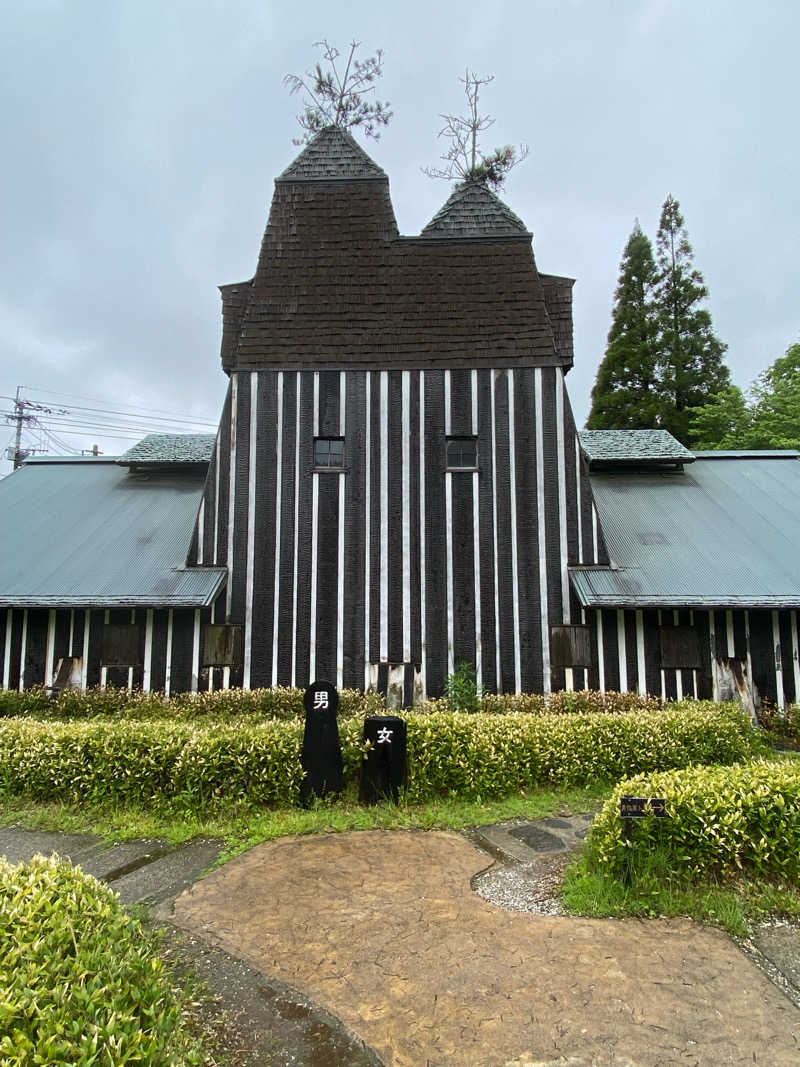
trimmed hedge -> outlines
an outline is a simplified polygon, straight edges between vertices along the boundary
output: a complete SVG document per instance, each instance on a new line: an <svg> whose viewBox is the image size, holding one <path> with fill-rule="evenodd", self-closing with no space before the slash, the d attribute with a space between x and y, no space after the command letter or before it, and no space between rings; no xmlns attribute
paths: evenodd
<svg viewBox="0 0 800 1067"><path fill-rule="evenodd" d="M152 1067L205 1062L185 1030L179 1001L173 993L165 963L157 956L152 937L124 910L117 895L81 870L55 858L36 857L28 864L14 866L0 858L0 1060L4 1064L69 1064L75 1067L133 1065Z"/></svg>
<svg viewBox="0 0 800 1067"><path fill-rule="evenodd" d="M543 783L576 784L699 763L734 763L763 750L759 735L735 706L696 703L656 712L527 715L522 714L407 713L410 800L417 801L434 796L499 797ZM0 720L0 794L28 795L36 799L149 801L176 797L197 811L220 799L241 799L260 805L297 803L302 772L300 761L303 727L300 721L255 723L246 719L215 724L162 721L130 722L106 719L61 723L19 719ZM356 782L363 754L361 718L348 718L339 724L347 783Z"/></svg>
<svg viewBox="0 0 800 1067"><path fill-rule="evenodd" d="M208 718L218 720L249 718L287 721L304 718L303 689L287 687L249 690L235 689L176 694L169 698L158 692L147 693L108 686L85 691L65 690L54 701L41 686L20 692L0 690L0 717L26 717L44 721L80 720L110 717L140 721L168 719L187 722ZM558 691L547 696L540 694L501 695L485 693L478 713L491 714L525 713L538 715L583 712L622 713L636 711L657 711L662 706L659 698L631 692ZM370 714L386 714L387 708L381 694L344 689L340 693L339 719L360 718ZM414 709L417 714L459 711L447 698L439 698Z"/></svg>
<svg viewBox="0 0 800 1067"><path fill-rule="evenodd" d="M633 870L656 850L671 869L695 877L709 872L730 873L745 870L754 874L778 876L791 881L800 878L800 761L790 760L771 761L761 760L733 767L703 766L638 776L619 783L594 822L587 840L587 857L591 868L621 876L628 867ZM630 844L625 843L619 809L621 795L666 797L668 818L647 817L636 820Z"/></svg>

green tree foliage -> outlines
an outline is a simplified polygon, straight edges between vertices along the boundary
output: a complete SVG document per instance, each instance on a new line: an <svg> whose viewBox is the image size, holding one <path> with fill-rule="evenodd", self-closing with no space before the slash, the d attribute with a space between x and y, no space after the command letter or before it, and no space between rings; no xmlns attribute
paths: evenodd
<svg viewBox="0 0 800 1067"><path fill-rule="evenodd" d="M460 80L463 84L469 112L466 116L440 115L446 123L437 136L446 138L450 143L450 147L441 157L445 164L444 168L434 167L421 168L427 176L449 180L482 182L496 190L501 186L510 170L528 156L528 147L522 144L518 148L508 145L496 149L490 154L483 153L478 144L478 135L496 122L493 117L479 114L478 102L481 87L494 80L494 76L480 77L468 69Z"/></svg>
<svg viewBox="0 0 800 1067"><path fill-rule="evenodd" d="M605 356L600 365L592 392L592 406L587 423L589 429L620 429L651 428L660 424L660 398L658 388L658 332L653 296L656 279L656 269L651 242L641 229L637 220L623 253Z"/></svg>
<svg viewBox="0 0 800 1067"><path fill-rule="evenodd" d="M376 140L380 138L379 127L387 125L392 116L389 104L367 96L375 91L375 82L382 74L382 50L362 61L354 56L361 43L353 40L342 70L338 62L342 53L327 41L323 40L314 46L321 48L327 70L318 61L313 71L307 71L303 77L288 73L283 80L293 94L304 91L303 110L297 117L304 132L303 138L295 140L296 145L304 143L326 126L333 125L346 129L360 127L366 135Z"/></svg>
<svg viewBox="0 0 800 1067"><path fill-rule="evenodd" d="M800 343L796 343L763 372L749 390L749 401L735 385L722 390L712 402L691 410L691 434L696 448L711 449L800 449Z"/></svg>
<svg viewBox="0 0 800 1067"><path fill-rule="evenodd" d="M656 243L658 278L655 293L655 302L658 316L661 417L660 424L686 445L694 444L690 430L691 416L689 409L702 407L729 385L729 371L723 360L726 347L714 334L710 312L699 305L708 295L702 275L693 264L693 253L678 201L669 195L663 205Z"/></svg>

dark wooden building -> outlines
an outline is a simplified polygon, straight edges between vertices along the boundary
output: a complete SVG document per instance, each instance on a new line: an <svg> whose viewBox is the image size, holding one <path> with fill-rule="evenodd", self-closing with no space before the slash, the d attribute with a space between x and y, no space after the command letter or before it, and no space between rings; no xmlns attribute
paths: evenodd
<svg viewBox="0 0 800 1067"><path fill-rule="evenodd" d="M222 362L229 384L216 441L196 441L187 454L178 438L145 441L114 466L115 493L130 491L167 550L155 565L142 537L125 552L151 576L130 590L120 575L59 581L70 560L23 563L17 583L0 575L0 606L6 606L3 685L114 680L160 688L299 685L323 676L341 686L380 688L405 703L439 693L459 662L471 663L483 689L511 692L591 687L720 696L728 684L782 702L800 695L796 615L800 586L792 549L800 533L797 455L692 455L663 431L577 433L564 381L572 362L572 279L539 273L529 231L515 214L480 182L460 185L418 237L399 235L385 173L339 128L323 129L278 179L254 278L223 287ZM180 519L149 512L156 485L183 500ZM760 486L761 514L743 501L742 478ZM81 544L102 543L103 531L75 528L69 536ZM18 539L25 512L18 508L0 537ZM31 471L70 465L27 464L30 500L36 497Z"/></svg>

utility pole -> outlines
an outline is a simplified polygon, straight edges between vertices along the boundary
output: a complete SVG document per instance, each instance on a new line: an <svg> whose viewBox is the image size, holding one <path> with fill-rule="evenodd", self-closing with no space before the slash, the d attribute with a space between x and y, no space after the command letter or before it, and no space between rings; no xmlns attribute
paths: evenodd
<svg viewBox="0 0 800 1067"><path fill-rule="evenodd" d="M20 394L22 387L17 385L14 404L14 419L16 423L15 442L13 460L13 469L17 470L25 458L22 454L21 445L23 422L29 420L31 416L25 416L25 402L20 398Z"/></svg>
<svg viewBox="0 0 800 1067"><path fill-rule="evenodd" d="M24 386L18 385L16 389L13 414L5 414L5 420L16 424L13 456L7 456L13 459L13 470L17 470L28 456L44 450L33 448L22 450L22 438L23 424L28 423L41 425L37 414L27 414L28 411L41 413L46 415L67 414L65 409L53 409L37 403L22 398L21 393Z"/></svg>

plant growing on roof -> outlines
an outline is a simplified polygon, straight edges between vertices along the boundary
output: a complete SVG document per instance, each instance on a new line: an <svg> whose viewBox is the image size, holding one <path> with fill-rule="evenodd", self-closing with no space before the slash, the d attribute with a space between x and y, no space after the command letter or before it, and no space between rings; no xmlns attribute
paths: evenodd
<svg viewBox="0 0 800 1067"><path fill-rule="evenodd" d="M430 177L464 181L478 181L497 189L501 186L510 170L527 157L530 148L522 143L518 148L508 145L498 148L488 155L482 152L478 144L478 135L495 124L494 117L479 114L478 106L480 89L494 80L494 75L480 77L467 67L464 77L459 79L463 85L468 105L468 114L464 116L442 114L445 124L437 136L449 139L451 147L440 157L446 165L442 167L422 167L423 173Z"/></svg>
<svg viewBox="0 0 800 1067"><path fill-rule="evenodd" d="M342 55L337 48L324 39L314 45L320 48L327 70L318 61L313 71L307 71L303 77L288 73L283 80L292 94L304 92L304 110L296 117L305 133L293 142L299 145L307 142L324 127L332 125L345 129L361 127L366 135L376 140L380 138L379 127L387 125L392 116L388 102L364 98L375 91L375 82L382 74L383 53L381 49L363 61L354 57L362 42L352 41L343 69L336 63Z"/></svg>

